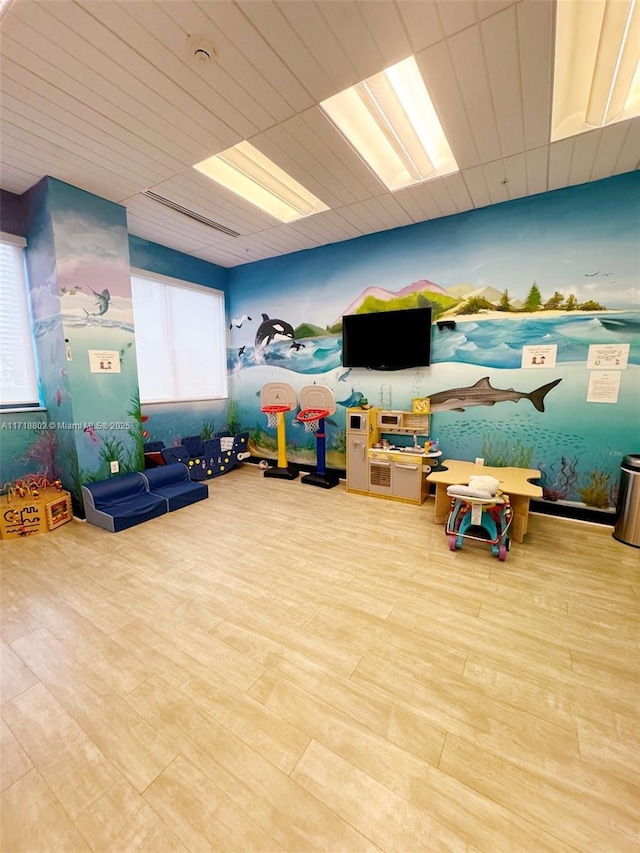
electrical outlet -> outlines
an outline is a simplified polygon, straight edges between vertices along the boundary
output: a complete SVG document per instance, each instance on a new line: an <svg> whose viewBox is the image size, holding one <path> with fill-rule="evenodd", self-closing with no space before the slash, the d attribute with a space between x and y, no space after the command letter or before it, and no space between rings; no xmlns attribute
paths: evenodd
<svg viewBox="0 0 640 853"><path fill-rule="evenodd" d="M475 462L476 465L484 465L484 458L480 457L476 457Z"/></svg>
<svg viewBox="0 0 640 853"><path fill-rule="evenodd" d="M116 460L110 462L110 472L114 474L119 472L119 462Z"/></svg>

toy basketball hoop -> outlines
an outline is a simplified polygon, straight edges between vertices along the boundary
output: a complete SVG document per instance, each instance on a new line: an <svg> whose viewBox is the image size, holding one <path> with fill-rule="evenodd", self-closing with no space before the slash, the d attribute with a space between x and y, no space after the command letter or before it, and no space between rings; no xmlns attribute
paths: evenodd
<svg viewBox="0 0 640 853"><path fill-rule="evenodd" d="M297 416L297 420L303 423L306 431L317 433L319 426L319 421L329 415L329 411L326 409L320 409L308 408L299 412Z"/></svg>
<svg viewBox="0 0 640 853"><path fill-rule="evenodd" d="M267 423L269 428L276 428L278 424L278 414L288 411L290 407L281 405L269 405L262 407L261 411L267 415Z"/></svg>

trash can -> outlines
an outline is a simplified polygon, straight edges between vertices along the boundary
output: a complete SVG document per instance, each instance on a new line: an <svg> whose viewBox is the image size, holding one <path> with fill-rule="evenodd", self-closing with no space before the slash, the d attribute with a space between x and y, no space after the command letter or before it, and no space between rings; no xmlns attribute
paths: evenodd
<svg viewBox="0 0 640 853"><path fill-rule="evenodd" d="M618 499L616 510L616 521L612 537L621 542L636 547L640 547L640 454L631 454L624 457L621 464L621 469Z"/></svg>

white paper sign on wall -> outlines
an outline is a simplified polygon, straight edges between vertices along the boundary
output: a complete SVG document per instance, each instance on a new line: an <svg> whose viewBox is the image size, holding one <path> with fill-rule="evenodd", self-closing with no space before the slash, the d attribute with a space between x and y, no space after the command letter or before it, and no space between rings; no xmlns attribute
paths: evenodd
<svg viewBox="0 0 640 853"><path fill-rule="evenodd" d="M121 373L120 365L119 351L89 350L90 371L93 373Z"/></svg>
<svg viewBox="0 0 640 853"><path fill-rule="evenodd" d="M619 370L627 368L630 348L630 344L593 344L589 346L587 366L588 369L607 370Z"/></svg>
<svg viewBox="0 0 640 853"><path fill-rule="evenodd" d="M547 369L556 367L557 349L557 345L531 345L522 347L522 355L521 368Z"/></svg>

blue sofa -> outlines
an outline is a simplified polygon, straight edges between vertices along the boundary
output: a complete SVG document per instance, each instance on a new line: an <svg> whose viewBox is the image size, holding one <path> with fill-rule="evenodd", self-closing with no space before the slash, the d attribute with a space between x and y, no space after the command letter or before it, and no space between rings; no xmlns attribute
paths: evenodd
<svg viewBox="0 0 640 853"><path fill-rule="evenodd" d="M178 462L143 471L142 475L145 479L150 493L163 498L167 501L168 512L172 512L208 497L208 488L206 484L199 482L193 482L190 478L189 470L185 464Z"/></svg>
<svg viewBox="0 0 640 853"><path fill-rule="evenodd" d="M134 472L117 476L102 481L82 485L82 492L85 512L87 521L112 532L117 532L164 514L168 511L167 501L163 497L149 493L146 480L140 473Z"/></svg>
<svg viewBox="0 0 640 853"><path fill-rule="evenodd" d="M86 520L111 532L118 532L208 497L208 487L204 484L191 482L187 467L181 463L174 463L143 472L136 472L116 476L103 481L83 485L82 490Z"/></svg>

